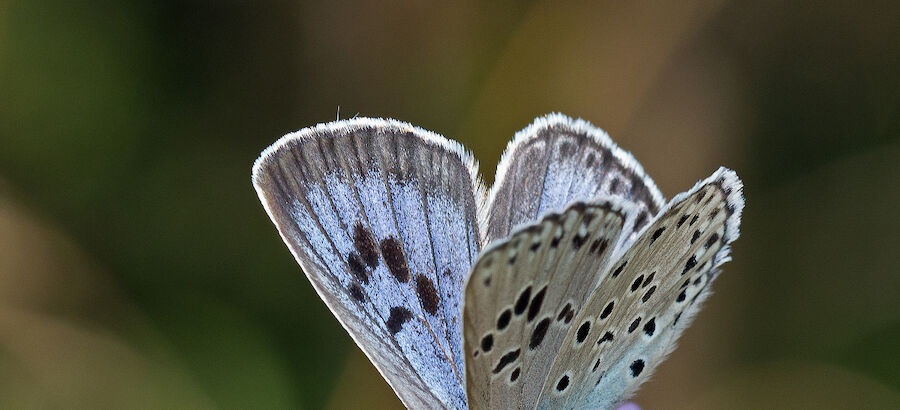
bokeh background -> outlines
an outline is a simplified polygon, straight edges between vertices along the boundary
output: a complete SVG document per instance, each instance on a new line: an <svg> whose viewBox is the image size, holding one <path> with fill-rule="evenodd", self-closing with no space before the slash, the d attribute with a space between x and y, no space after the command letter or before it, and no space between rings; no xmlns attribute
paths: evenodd
<svg viewBox="0 0 900 410"><path fill-rule="evenodd" d="M473 150L489 183L506 140L540 114L556 111L590 120L635 154L668 198L726 164L744 179L747 204L740 238L714 294L673 355L634 399L645 408L887 408L900 406L900 51L900 3L895 1L769 0L425 2L82 1L0 0L0 408L399 408L398 400L320 301L276 233L250 185L250 166L260 151L283 134L313 124L356 115L396 117L458 140Z"/></svg>

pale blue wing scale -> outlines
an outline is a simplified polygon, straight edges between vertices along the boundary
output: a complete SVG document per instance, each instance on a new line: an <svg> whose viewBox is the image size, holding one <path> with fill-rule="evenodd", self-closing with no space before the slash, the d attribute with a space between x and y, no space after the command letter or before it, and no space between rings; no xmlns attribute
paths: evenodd
<svg viewBox="0 0 900 410"><path fill-rule="evenodd" d="M481 243L476 214L483 196L475 162L459 145L439 136L398 121L360 118L312 127L287 136L265 151L254 167L253 182L265 207L293 254L324 301L408 407L419 408L466 407L461 350L460 290Z"/></svg>

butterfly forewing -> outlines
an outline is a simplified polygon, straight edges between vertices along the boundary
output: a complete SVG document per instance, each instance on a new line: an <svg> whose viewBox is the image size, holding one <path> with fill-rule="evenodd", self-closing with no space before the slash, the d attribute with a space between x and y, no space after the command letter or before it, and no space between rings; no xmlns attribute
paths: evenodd
<svg viewBox="0 0 900 410"><path fill-rule="evenodd" d="M493 245L479 258L467 285L464 309L464 327L467 368L467 390L470 408L533 408L550 366L562 339L573 324L572 319L597 281L597 273L615 247L625 226L626 214L633 212L633 204L603 201L591 203L575 203L559 214L549 213L533 224L521 227L508 238Z"/></svg>
<svg viewBox="0 0 900 410"><path fill-rule="evenodd" d="M462 288L471 266L480 249L480 233L476 217L482 192L474 161L460 146L432 133L392 120L354 119L309 128L287 136L265 151L254 167L253 181L263 203L286 243L321 297L409 408L465 407L465 398L460 316Z"/></svg>
<svg viewBox="0 0 900 410"><path fill-rule="evenodd" d="M709 284L717 275L719 266L728 260L729 243L737 238L739 220L743 205L740 182L731 170L721 169L689 192L676 197L638 238L628 250L602 273L599 284L578 312L550 371L550 376L541 394L539 408L609 408L627 398L649 375L673 348L678 337L709 291ZM590 324L586 332L577 330L586 323Z"/></svg>
<svg viewBox="0 0 900 410"><path fill-rule="evenodd" d="M532 125L520 131L508 145L499 164L495 182L489 194L486 215L487 242L504 238L518 225L530 222L549 211L558 211L574 201L587 201L608 196L623 198L635 204L638 215L633 231L639 231L664 205L662 194L633 157L613 143L605 132L582 120L574 120L559 113L537 118ZM629 239L633 239L633 232L628 232Z"/></svg>

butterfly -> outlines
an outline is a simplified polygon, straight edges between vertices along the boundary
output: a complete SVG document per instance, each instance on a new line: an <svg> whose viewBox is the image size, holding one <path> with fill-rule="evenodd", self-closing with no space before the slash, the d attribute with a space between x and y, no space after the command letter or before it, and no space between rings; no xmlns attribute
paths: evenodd
<svg viewBox="0 0 900 410"><path fill-rule="evenodd" d="M252 181L264 208L320 297L408 408L611 408L627 399L675 347L676 341L701 306L736 240L743 206L742 183L733 171L722 168L668 202L637 161L594 125L556 113L539 118L514 136L503 154L491 190L484 188L475 158L458 143L410 124L390 119L357 118L318 125L286 135L264 151L253 166Z"/></svg>

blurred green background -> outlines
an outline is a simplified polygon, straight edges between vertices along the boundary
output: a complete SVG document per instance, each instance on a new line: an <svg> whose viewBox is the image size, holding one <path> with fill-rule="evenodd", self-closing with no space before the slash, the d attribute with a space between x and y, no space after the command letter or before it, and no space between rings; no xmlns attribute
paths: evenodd
<svg viewBox="0 0 900 410"><path fill-rule="evenodd" d="M249 181L250 166L260 151L284 133L317 123L355 115L396 117L458 140L473 150L489 183L506 140L537 116L553 110L590 120L636 156L669 198L726 164L744 179L747 202L741 238L707 305L676 351L634 399L645 408L882 408L900 406L900 5L897 1L590 1L394 2L20 1L0 0L0 408L397 408L400 403L314 293L263 211Z"/></svg>

